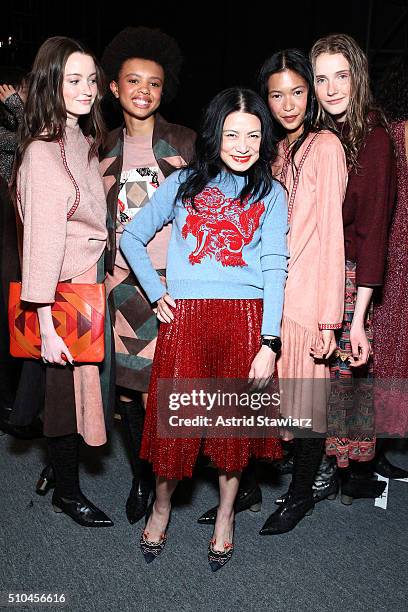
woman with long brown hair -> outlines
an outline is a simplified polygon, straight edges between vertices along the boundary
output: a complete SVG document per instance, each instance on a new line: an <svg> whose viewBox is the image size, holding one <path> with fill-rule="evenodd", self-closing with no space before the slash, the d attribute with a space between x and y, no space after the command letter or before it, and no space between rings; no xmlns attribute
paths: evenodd
<svg viewBox="0 0 408 612"><path fill-rule="evenodd" d="M315 76L315 85L323 119L339 134L345 150L349 171L348 185L343 207L346 263L345 311L341 333L332 367L332 394L329 409L329 435L326 445L326 454L335 456L339 467L351 467L342 485L342 502L349 504L356 497L375 497L381 495L385 485L373 479L373 460L375 456L375 423L372 396L373 376L372 355L373 333L372 322L374 289L382 287L386 256L388 232L395 196L395 162L392 143L384 117L374 106L370 89L367 58L354 39L344 34L334 34L320 39L312 46L311 55Z"/></svg>
<svg viewBox="0 0 408 612"><path fill-rule="evenodd" d="M23 227L22 252L22 300L36 305L41 333L41 361L26 362L13 416L15 422L32 419L32 403L41 408L50 459L55 476L55 489L52 500L55 512L64 512L82 526L100 527L113 525L112 521L83 495L79 487L78 466L78 453L80 434L91 447L106 443L105 420L109 417L110 383L109 360L110 333L106 333L105 360L102 365L75 365L69 350L55 329L51 311L58 282L93 283L103 281L103 257L107 240L106 219L106 202L99 170L97 152L103 140L104 131L99 102L103 91L103 76L95 57L78 42L67 37L54 37L45 41L38 51L29 79L27 100L12 182L12 192ZM37 402L32 401L34 383L38 390Z"/></svg>

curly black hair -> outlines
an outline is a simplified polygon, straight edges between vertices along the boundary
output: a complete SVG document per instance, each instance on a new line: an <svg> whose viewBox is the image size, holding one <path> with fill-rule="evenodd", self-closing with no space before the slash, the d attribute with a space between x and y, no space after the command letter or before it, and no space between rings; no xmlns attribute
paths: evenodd
<svg viewBox="0 0 408 612"><path fill-rule="evenodd" d="M163 93L163 102L170 102L176 95L179 82L179 74L183 60L179 46L175 39L158 29L154 29L142 27L127 27L117 34L104 50L101 62L109 80L117 80L121 68L124 62L131 58L139 58L153 61L162 66L165 75Z"/></svg>
<svg viewBox="0 0 408 612"><path fill-rule="evenodd" d="M408 120L408 52L403 55L398 57L386 68L384 76L379 80L375 88L376 96L376 101L383 110L387 118L391 121L399 121Z"/></svg>

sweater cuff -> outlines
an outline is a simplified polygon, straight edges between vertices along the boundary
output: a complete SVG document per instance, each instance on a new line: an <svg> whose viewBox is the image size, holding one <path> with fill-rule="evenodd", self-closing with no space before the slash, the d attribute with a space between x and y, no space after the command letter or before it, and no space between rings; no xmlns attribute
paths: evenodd
<svg viewBox="0 0 408 612"><path fill-rule="evenodd" d="M320 323L318 324L319 328L319 330L333 330L340 329L342 328L342 324L341 322L339 323Z"/></svg>
<svg viewBox="0 0 408 612"><path fill-rule="evenodd" d="M163 297L167 292L166 287L162 284L160 280L157 282L159 283L154 282L154 285L148 287L144 286L143 288L147 295L151 304L155 303Z"/></svg>

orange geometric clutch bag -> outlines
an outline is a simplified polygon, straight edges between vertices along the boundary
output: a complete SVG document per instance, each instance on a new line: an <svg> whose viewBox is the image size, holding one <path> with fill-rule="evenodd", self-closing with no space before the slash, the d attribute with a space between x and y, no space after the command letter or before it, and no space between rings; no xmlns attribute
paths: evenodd
<svg viewBox="0 0 408 612"><path fill-rule="evenodd" d="M66 283L60 282L57 286L54 303L51 307L53 321L56 331L63 339L70 351L75 361L79 363L96 363L104 361L105 288L103 284L84 284ZM21 301L21 282L10 282L8 315L9 319L10 347L11 356L18 357L39 359L41 355L41 346L40 331L36 305Z"/></svg>

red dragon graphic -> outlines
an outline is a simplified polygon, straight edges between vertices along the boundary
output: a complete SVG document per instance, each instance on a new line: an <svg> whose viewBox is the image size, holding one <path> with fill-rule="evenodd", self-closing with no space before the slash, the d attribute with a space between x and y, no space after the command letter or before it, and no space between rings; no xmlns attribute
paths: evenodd
<svg viewBox="0 0 408 612"><path fill-rule="evenodd" d="M212 189L208 187L195 198L196 209L190 205L186 207L188 212L185 224L182 229L182 236L185 240L190 233L196 237L196 248L189 256L189 260L192 265L199 263L206 257L214 258L224 266L230 266L243 267L248 265L242 257L243 247L251 242L254 234L259 225L259 220L265 209L263 202L258 202L251 205L245 210L250 198L246 198L242 204L239 199L225 198L224 194L216 187Z"/></svg>

